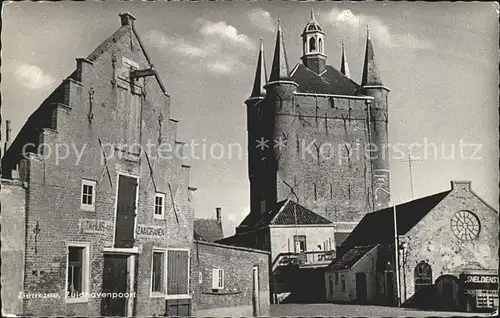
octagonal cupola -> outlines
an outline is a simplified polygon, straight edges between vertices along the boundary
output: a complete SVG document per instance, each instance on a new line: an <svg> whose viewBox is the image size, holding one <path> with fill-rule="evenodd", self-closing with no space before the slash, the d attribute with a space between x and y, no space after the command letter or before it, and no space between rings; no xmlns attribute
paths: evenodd
<svg viewBox="0 0 500 318"><path fill-rule="evenodd" d="M303 50L302 63L310 69L319 74L323 72L325 68L326 62L326 57L327 57L324 53L325 49L324 40L324 33L322 28L316 20L314 14L314 12L311 8L311 14L309 22L306 25L302 34Z"/></svg>

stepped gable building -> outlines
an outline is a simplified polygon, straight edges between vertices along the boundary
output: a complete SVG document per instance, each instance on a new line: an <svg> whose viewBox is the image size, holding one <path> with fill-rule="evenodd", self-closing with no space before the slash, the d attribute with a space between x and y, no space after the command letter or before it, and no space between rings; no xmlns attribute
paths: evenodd
<svg viewBox="0 0 500 318"><path fill-rule="evenodd" d="M190 298L189 270L193 240L193 189L189 183L189 167L174 155L164 158L157 154L159 145L169 143L174 150L182 145L176 138L178 120L171 118L170 98L143 45L134 26L134 16L123 12L120 28L96 48L88 57L76 59L76 70L66 78L29 118L2 158L3 181L2 194L2 223L19 232L2 233L2 241L8 240L9 251L2 248L2 286L9 286L11 293L1 293L4 312L27 315L130 316L171 314L189 316ZM67 157L55 156L56 149L65 145L82 152L80 157L70 150ZM49 298L17 298L20 291L30 294L39 293L57 295ZM145 145L149 142L156 144L150 151L132 145ZM117 297L106 297L99 293L116 293Z"/></svg>
<svg viewBox="0 0 500 318"><path fill-rule="evenodd" d="M237 228L237 233L243 233L263 214L273 213L277 208L277 202L290 199L332 221L338 234L338 245L367 212L383 208L389 205L389 162L387 145L388 141L388 88L383 85L376 61L372 41L368 31L361 84L351 80L343 42L340 71L327 63L325 32L311 11L310 21L306 25L302 34L303 55L300 62L290 69L284 42L282 26L278 26L275 48L269 78L267 74L262 43L259 53L253 88L250 97L246 100L248 141L251 214ZM268 141L264 146L261 141Z"/></svg>

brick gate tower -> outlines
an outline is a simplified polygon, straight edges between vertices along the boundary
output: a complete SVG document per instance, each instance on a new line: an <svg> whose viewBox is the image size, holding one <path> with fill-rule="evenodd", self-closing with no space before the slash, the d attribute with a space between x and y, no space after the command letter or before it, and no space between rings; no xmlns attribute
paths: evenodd
<svg viewBox="0 0 500 318"><path fill-rule="evenodd" d="M270 76L267 81L263 44L260 49L254 83L251 95L246 101L251 209L250 215L238 226L237 232L245 232L252 222L275 210L277 202L290 199L323 216L334 222L337 233L349 233L365 214L388 206L390 202L389 183L388 132L388 90L381 81L369 32L367 32L366 47L361 85L350 78L343 42L340 71L327 64L325 33L311 10L311 17L302 34L303 55L300 62L290 70L284 43L282 27L279 22ZM346 234L338 235L341 242Z"/></svg>

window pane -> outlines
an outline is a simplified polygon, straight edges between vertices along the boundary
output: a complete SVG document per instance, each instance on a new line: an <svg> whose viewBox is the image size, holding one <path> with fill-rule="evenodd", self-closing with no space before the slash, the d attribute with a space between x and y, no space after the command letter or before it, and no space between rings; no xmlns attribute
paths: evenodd
<svg viewBox="0 0 500 318"><path fill-rule="evenodd" d="M68 292L72 294L82 293L83 289L82 290L83 282L83 257L84 247L69 247L68 250L69 255L68 256ZM70 295L70 297L74 297L78 295Z"/></svg>
<svg viewBox="0 0 500 318"><path fill-rule="evenodd" d="M82 196L82 203L91 205L93 200L93 196L92 198L93 192L93 186L89 185L83 185Z"/></svg>
<svg viewBox="0 0 500 318"><path fill-rule="evenodd" d="M163 197L157 195L156 197L155 195L155 215L161 215L163 212Z"/></svg>
<svg viewBox="0 0 500 318"><path fill-rule="evenodd" d="M152 291L159 292L163 292L163 253L155 252L153 254L153 271L152 276L153 274L152 280L153 278L152 287Z"/></svg>

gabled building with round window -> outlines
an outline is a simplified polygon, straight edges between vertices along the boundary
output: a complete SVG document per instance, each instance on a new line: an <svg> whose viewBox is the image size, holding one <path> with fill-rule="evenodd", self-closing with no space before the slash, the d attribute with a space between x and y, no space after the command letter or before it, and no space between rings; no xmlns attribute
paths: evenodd
<svg viewBox="0 0 500 318"><path fill-rule="evenodd" d="M394 304L400 303L404 306L426 307L442 310L464 310L468 311L498 307L498 212L471 189L471 181L452 181L450 190L404 203L396 206L398 253L396 259L393 216L395 211L391 207L367 214L345 240L337 252L337 257L328 267L325 274L328 300L344 302ZM399 276L399 282L395 279Z"/></svg>

